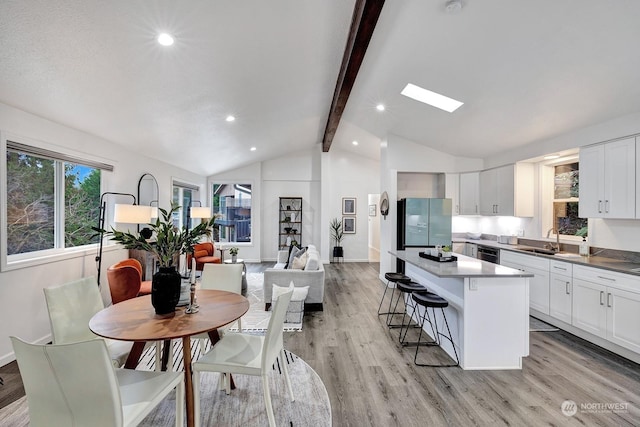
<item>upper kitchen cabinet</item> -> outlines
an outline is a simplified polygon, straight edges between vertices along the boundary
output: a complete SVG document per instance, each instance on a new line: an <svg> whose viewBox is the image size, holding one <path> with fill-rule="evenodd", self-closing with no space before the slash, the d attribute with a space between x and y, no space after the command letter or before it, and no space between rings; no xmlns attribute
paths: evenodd
<svg viewBox="0 0 640 427"><path fill-rule="evenodd" d="M580 161L579 216L583 218L636 218L636 143L634 137L621 140L592 146L580 149Z"/></svg>
<svg viewBox="0 0 640 427"><path fill-rule="evenodd" d="M534 213L534 166L530 163L517 163L480 172L479 180L480 196L480 214L491 216L507 216L532 217Z"/></svg>
<svg viewBox="0 0 640 427"><path fill-rule="evenodd" d="M460 214L459 191L459 174L455 173L446 173L445 176L445 198L448 198L452 200L452 215L456 215Z"/></svg>
<svg viewBox="0 0 640 427"><path fill-rule="evenodd" d="M459 215L479 215L479 172L470 172L468 173L461 173L459 176Z"/></svg>

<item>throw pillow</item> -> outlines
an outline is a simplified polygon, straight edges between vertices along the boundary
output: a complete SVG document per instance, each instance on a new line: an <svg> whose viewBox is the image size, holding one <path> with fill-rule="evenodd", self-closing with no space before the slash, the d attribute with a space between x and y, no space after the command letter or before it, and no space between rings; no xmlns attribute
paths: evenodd
<svg viewBox="0 0 640 427"><path fill-rule="evenodd" d="M308 254L307 252L306 252L299 256L300 257L295 257L292 264L291 269L297 269L302 270L306 266Z"/></svg>
<svg viewBox="0 0 640 427"><path fill-rule="evenodd" d="M286 268L290 269L292 268L293 260L295 257L299 257L301 255L306 251L304 250L306 249L293 246L291 249L290 255L289 256L289 260L288 264Z"/></svg>
<svg viewBox="0 0 640 427"><path fill-rule="evenodd" d="M307 271L319 270L319 256L318 252L311 252L313 253L309 253L307 259L305 267L304 265L304 270Z"/></svg>
<svg viewBox="0 0 640 427"><path fill-rule="evenodd" d="M309 286L303 287L295 287L292 294L291 301L301 301L305 300L308 294ZM273 284L272 287L272 303L276 303L275 302L279 296L287 292L290 289L287 287L283 287Z"/></svg>

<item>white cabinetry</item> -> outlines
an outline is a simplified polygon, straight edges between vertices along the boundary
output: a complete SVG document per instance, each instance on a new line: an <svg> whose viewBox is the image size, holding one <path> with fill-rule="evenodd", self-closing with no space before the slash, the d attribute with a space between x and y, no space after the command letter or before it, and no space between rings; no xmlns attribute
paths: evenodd
<svg viewBox="0 0 640 427"><path fill-rule="evenodd" d="M636 196L635 194L636 202L636 218L640 219L640 173L636 173ZM640 138L636 138L636 171L640 171Z"/></svg>
<svg viewBox="0 0 640 427"><path fill-rule="evenodd" d="M640 354L640 295L639 277L582 266L574 266L573 273L573 300L572 325L577 327Z"/></svg>
<svg viewBox="0 0 640 427"><path fill-rule="evenodd" d="M477 244L470 243L466 243L465 248L465 255L473 258L477 258Z"/></svg>
<svg viewBox="0 0 640 427"><path fill-rule="evenodd" d="M518 163L513 165L509 165L480 172L479 182L480 194L479 198L480 204L480 214L494 216L510 216L529 217L533 216L534 200L533 196L534 174L534 165L529 163Z"/></svg>
<svg viewBox="0 0 640 427"><path fill-rule="evenodd" d="M636 218L636 143L634 137L621 140L592 146L580 149L580 165L579 216L585 218Z"/></svg>
<svg viewBox="0 0 640 427"><path fill-rule="evenodd" d="M459 206L461 215L479 215L479 172L470 172L468 173L461 173L459 176Z"/></svg>
<svg viewBox="0 0 640 427"><path fill-rule="evenodd" d="M517 253L505 250L500 250L500 264L509 267L518 269L535 275L529 282L529 290L530 308L534 309L547 315L550 313L549 306L550 299L549 296L549 275L549 266L550 260L545 258Z"/></svg>
<svg viewBox="0 0 640 427"><path fill-rule="evenodd" d="M551 260L550 265L549 305L549 315L570 324L571 324L572 318L572 264L566 262Z"/></svg>
<svg viewBox="0 0 640 427"><path fill-rule="evenodd" d="M445 198L448 198L452 200L452 214L456 215L460 214L459 189L460 183L460 179L459 174L455 173L446 173L445 176Z"/></svg>

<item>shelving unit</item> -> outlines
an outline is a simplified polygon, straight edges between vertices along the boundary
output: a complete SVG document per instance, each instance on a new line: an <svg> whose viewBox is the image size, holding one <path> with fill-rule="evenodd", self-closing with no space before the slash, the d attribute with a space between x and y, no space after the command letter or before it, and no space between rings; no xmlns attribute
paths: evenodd
<svg viewBox="0 0 640 427"><path fill-rule="evenodd" d="M302 245L302 197L279 197L279 223L278 227L279 233L279 249L285 249L289 246L287 243L288 238L297 241L299 245Z"/></svg>

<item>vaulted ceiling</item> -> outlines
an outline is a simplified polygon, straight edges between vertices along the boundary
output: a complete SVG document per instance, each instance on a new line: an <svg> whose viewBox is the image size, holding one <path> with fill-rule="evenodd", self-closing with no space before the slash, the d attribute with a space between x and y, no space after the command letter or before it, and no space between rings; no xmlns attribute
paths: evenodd
<svg viewBox="0 0 640 427"><path fill-rule="evenodd" d="M104 138L159 159L207 175L321 144L357 0L277 0L261 1L183 0L141 1L119 0L23 0L0 2L0 102ZM380 142L391 133L457 156L486 158L495 154L628 114L640 112L640 55L636 54L640 33L640 2L627 0L461 0L463 8L456 14L446 13L446 0L386 0L331 146L378 158ZM451 114L399 95L408 82L462 101L464 105ZM173 47L162 47L155 41L158 32L169 32L176 38ZM384 113L376 110L378 102L386 106ZM227 123L228 114L237 118Z"/></svg>

